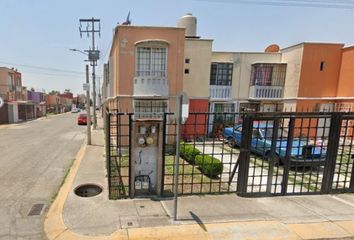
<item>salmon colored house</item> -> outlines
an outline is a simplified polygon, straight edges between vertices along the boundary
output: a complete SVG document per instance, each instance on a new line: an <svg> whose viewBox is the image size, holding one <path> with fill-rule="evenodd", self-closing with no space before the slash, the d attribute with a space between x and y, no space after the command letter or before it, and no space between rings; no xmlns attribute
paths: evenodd
<svg viewBox="0 0 354 240"><path fill-rule="evenodd" d="M109 92L108 97L116 97L116 101L109 107L118 109L125 112L134 112L135 118L161 118L163 112L173 112L175 108L175 97L183 88L184 37L184 29L171 27L158 27L136 26L120 25L116 27L108 65L109 76L106 84Z"/></svg>

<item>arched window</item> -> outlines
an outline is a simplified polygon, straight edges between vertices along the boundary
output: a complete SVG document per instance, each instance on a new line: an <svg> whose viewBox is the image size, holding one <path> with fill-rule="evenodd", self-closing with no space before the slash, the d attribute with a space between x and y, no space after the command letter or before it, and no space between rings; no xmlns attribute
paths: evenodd
<svg viewBox="0 0 354 240"><path fill-rule="evenodd" d="M140 77L144 76L159 77L167 77L167 54L168 42L161 40L146 40L135 43L136 47L136 76Z"/></svg>

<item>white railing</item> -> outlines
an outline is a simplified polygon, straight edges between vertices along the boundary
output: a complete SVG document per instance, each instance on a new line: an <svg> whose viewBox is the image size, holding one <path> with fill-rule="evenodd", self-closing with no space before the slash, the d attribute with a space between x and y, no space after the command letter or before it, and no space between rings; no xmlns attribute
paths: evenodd
<svg viewBox="0 0 354 240"><path fill-rule="evenodd" d="M230 99L231 97L231 86L222 86L213 85L209 86L209 95L211 99Z"/></svg>
<svg viewBox="0 0 354 240"><path fill-rule="evenodd" d="M251 86L249 92L249 97L252 98L268 99L281 98L283 97L283 89L285 89L281 86Z"/></svg>
<svg viewBox="0 0 354 240"><path fill-rule="evenodd" d="M168 79L163 77L135 77L134 80L134 95L158 96L168 96L169 88Z"/></svg>

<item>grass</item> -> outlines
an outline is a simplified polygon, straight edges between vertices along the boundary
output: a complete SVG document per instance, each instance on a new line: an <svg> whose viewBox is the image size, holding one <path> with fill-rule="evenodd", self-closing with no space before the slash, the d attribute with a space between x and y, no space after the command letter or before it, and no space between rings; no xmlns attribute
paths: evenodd
<svg viewBox="0 0 354 240"><path fill-rule="evenodd" d="M226 192L228 188L227 184L221 182L221 179L213 179L206 176L199 170L197 166L193 166L186 161L180 157L179 164L179 169L178 192L181 194L190 194L194 193L199 194L204 194L215 193ZM174 166L175 156L165 156L165 176L164 178L165 190L164 194L168 195L172 193L172 191L174 180Z"/></svg>
<svg viewBox="0 0 354 240"><path fill-rule="evenodd" d="M76 159L72 159L71 163L70 164L66 170L65 174L59 186L56 191L52 194L51 198L51 202L52 204L55 200L59 192L59 191L64 184L68 175L75 160Z"/></svg>

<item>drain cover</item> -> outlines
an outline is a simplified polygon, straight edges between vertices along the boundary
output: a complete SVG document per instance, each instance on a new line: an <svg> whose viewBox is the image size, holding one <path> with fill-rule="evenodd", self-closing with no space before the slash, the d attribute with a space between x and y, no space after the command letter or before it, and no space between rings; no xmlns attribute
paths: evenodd
<svg viewBox="0 0 354 240"><path fill-rule="evenodd" d="M102 191L102 187L99 186L94 184L84 184L79 186L74 190L75 194L81 197L92 197L97 195L101 193Z"/></svg>
<svg viewBox="0 0 354 240"><path fill-rule="evenodd" d="M34 204L31 208L28 214L28 216L31 216L40 215L42 210L44 206L44 204Z"/></svg>

